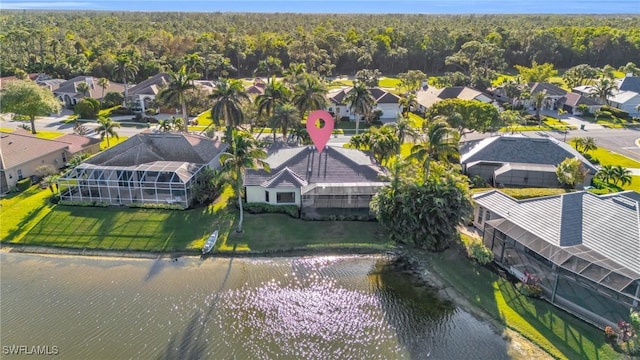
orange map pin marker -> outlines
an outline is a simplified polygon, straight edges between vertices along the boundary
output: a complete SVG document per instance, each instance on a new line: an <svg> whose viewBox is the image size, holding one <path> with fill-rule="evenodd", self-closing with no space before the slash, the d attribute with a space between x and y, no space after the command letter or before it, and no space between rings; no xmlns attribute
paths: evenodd
<svg viewBox="0 0 640 360"><path fill-rule="evenodd" d="M334 120L332 115L326 111L322 110L315 110L308 115L306 126L308 132L315 146L319 153L322 153L331 135L334 128Z"/></svg>

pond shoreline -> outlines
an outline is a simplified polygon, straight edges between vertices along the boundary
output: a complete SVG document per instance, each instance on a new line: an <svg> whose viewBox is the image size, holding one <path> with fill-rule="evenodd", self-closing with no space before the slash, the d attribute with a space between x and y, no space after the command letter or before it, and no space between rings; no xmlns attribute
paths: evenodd
<svg viewBox="0 0 640 360"><path fill-rule="evenodd" d="M436 290L441 297L455 304L489 326L497 334L501 335L509 345L509 354L516 359L525 359L533 357L544 359L553 359L549 354L520 334L510 329L479 307L471 303L460 291L456 289L437 273L429 263L428 258L422 251L399 246L390 249L374 248L343 247L329 248L309 248L268 251L252 251L216 253L203 255L195 251L161 252L99 250L48 247L13 244L1 244L0 253L12 253L57 256L96 257L140 259L174 259L182 257L201 258L254 258L287 257L327 256L336 255L385 255L395 259L399 271L411 276L420 285L428 286Z"/></svg>

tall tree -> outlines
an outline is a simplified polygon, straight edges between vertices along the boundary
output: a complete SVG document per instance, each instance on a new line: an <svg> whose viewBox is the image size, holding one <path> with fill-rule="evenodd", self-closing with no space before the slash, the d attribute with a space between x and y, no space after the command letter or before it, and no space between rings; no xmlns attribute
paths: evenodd
<svg viewBox="0 0 640 360"><path fill-rule="evenodd" d="M124 87L124 93L125 101L128 97L128 79L134 79L136 75L139 70L137 66L133 63L130 57L126 54L121 54L116 57L114 66L112 71L115 78L123 81Z"/></svg>
<svg viewBox="0 0 640 360"><path fill-rule="evenodd" d="M434 120L438 117L444 117L451 127L456 128L461 135L474 131L485 132L499 123L500 119L497 108L491 104L474 100L446 99L436 103L426 112L425 117L430 120ZM425 121L425 125L430 124Z"/></svg>
<svg viewBox="0 0 640 360"><path fill-rule="evenodd" d="M101 105L104 101L105 92L106 88L110 86L110 83L108 79L103 77L101 78L99 78L97 82L97 85L102 88L102 93L100 101L101 103Z"/></svg>
<svg viewBox="0 0 640 360"><path fill-rule="evenodd" d="M200 77L204 68L204 60L199 53L191 53L193 54L188 54L184 56L183 61L183 66L185 66L188 73L194 73L197 75L196 79Z"/></svg>
<svg viewBox="0 0 640 360"><path fill-rule="evenodd" d="M266 59L262 60L258 63L258 67L254 71L254 76L266 75L268 80L271 81L273 77L278 75L282 73L282 61L278 58L272 56L268 56Z"/></svg>
<svg viewBox="0 0 640 360"><path fill-rule="evenodd" d="M276 106L275 110L269 121L272 128L276 129L281 128L282 130L283 140L286 141L288 132L288 128L289 129L296 126L299 122L299 111L293 104L289 103L284 103Z"/></svg>
<svg viewBox="0 0 640 360"><path fill-rule="evenodd" d="M114 130L121 127L121 124L117 122L113 122L113 120L109 117L103 116L99 116L97 121L99 125L96 131L100 136L101 140L106 138L107 142L107 147L111 146L110 145L109 138L112 137L119 139L119 134Z"/></svg>
<svg viewBox="0 0 640 360"><path fill-rule="evenodd" d="M255 103L257 107L257 115L269 118L273 115L273 111L277 106L288 102L291 94L290 90L282 83L274 79L265 85L264 92L255 98Z"/></svg>
<svg viewBox="0 0 640 360"><path fill-rule="evenodd" d="M365 83L361 82L356 82L351 90L347 94L345 100L349 105L351 111L355 114L356 126L356 135L358 135L359 131L360 118L371 112L373 107L375 104L375 100Z"/></svg>
<svg viewBox="0 0 640 360"><path fill-rule="evenodd" d="M621 186L623 186L631 183L632 179L631 175L631 171L619 165L617 165L613 167L612 176L614 183L617 186L619 182Z"/></svg>
<svg viewBox="0 0 640 360"><path fill-rule="evenodd" d="M536 113L535 115L537 120L538 120L538 126L540 127L542 123L542 119L540 115L542 106L543 106L544 102L547 97L547 93L546 90L542 90L535 93L531 95L531 98L534 104L535 109Z"/></svg>
<svg viewBox="0 0 640 360"><path fill-rule="evenodd" d="M49 89L38 85L35 82L19 80L6 83L0 91L0 112L5 113L11 113L29 117L32 133L36 134L35 120L36 116L46 116L52 113L58 113L61 109L61 103L53 94Z"/></svg>
<svg viewBox="0 0 640 360"><path fill-rule="evenodd" d="M618 88L614 80L604 77L597 80L593 87L593 91L591 95L596 98L600 100L604 104L610 105L609 97L613 95L614 92L618 90Z"/></svg>
<svg viewBox="0 0 640 360"><path fill-rule="evenodd" d="M563 79L567 85L571 88L584 85L590 84L594 78L596 78L598 74L598 70L591 66L587 64L581 64L573 67L567 70L563 75Z"/></svg>
<svg viewBox="0 0 640 360"><path fill-rule="evenodd" d="M87 97L87 93L88 95L90 91L90 88L88 84L84 81L80 81L82 82L77 83L76 88L77 91L81 93L85 97Z"/></svg>
<svg viewBox="0 0 640 360"><path fill-rule="evenodd" d="M357 72L355 77L357 82L363 83L369 88L377 87L379 83L379 79L382 74L378 69L364 69Z"/></svg>
<svg viewBox="0 0 640 360"><path fill-rule="evenodd" d="M326 96L327 90L323 83L316 77L312 75L307 74L302 76L301 82L295 83L292 101L298 109L302 118L307 112L320 109L324 109L328 103Z"/></svg>
<svg viewBox="0 0 640 360"><path fill-rule="evenodd" d="M549 63L539 64L534 60L531 67L528 67L519 65L515 65L515 67L519 72L520 77L526 82L545 82L549 80L549 78L556 76L558 72L554 67L554 65Z"/></svg>
<svg viewBox="0 0 640 360"><path fill-rule="evenodd" d="M250 101L241 80L220 80L210 97L214 102L211 110L211 114L213 121L216 125L220 125L220 120L225 119L226 131L227 140L232 138L232 131L234 127L240 125L244 120L244 114L242 108L242 101Z"/></svg>
<svg viewBox="0 0 640 360"><path fill-rule="evenodd" d="M640 69L636 64L632 62L628 62L625 66L620 67L619 71L624 73L625 75L630 74L633 76L640 76Z"/></svg>
<svg viewBox="0 0 640 360"><path fill-rule="evenodd" d="M187 68L184 64L177 72L169 71L170 80L169 83L158 95L158 99L166 104L177 105L181 106L184 124L183 129L184 132L188 132L189 116L186 103L187 103L187 93L191 90L196 88L193 82L198 76L196 73L191 72L187 72Z"/></svg>
<svg viewBox="0 0 640 360"><path fill-rule="evenodd" d="M303 63L291 63L288 68L284 72L284 80L286 84L292 88L297 84L302 81L304 77L307 73L306 69L306 65Z"/></svg>
<svg viewBox="0 0 640 360"><path fill-rule="evenodd" d="M425 183L429 177L431 164L432 161L448 162L450 158L456 157L459 153L458 149L459 135L455 129L451 128L447 122L442 119L438 119L429 125L422 141L414 145L411 149L409 159L417 160L423 168Z"/></svg>
<svg viewBox="0 0 640 360"><path fill-rule="evenodd" d="M230 173L238 200L239 212L239 218L237 232L242 232L243 218L243 205L242 200L243 176L246 169L254 169L259 166L270 172L269 164L262 160L267 156L266 152L260 148L256 140L249 133L232 129L231 134L229 138L230 148L220 156L220 161L224 170Z"/></svg>

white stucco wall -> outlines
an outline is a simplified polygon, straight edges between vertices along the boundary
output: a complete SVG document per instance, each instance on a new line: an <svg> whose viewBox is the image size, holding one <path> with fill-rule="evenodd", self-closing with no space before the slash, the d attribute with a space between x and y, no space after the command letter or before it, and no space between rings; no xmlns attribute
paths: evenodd
<svg viewBox="0 0 640 360"><path fill-rule="evenodd" d="M381 118L382 119L391 119L395 121L398 117L401 111L400 108L401 107L397 104L389 104L385 103L383 104L379 104L375 107L383 112Z"/></svg>
<svg viewBox="0 0 640 360"><path fill-rule="evenodd" d="M246 186L246 199L247 203L266 203L274 205L294 205L301 206L301 200L300 189L288 188L276 188L266 189L262 187L258 186ZM277 194L281 192L284 193L295 192L295 202L291 203L277 203ZM269 202L266 201L266 192L269 192Z"/></svg>

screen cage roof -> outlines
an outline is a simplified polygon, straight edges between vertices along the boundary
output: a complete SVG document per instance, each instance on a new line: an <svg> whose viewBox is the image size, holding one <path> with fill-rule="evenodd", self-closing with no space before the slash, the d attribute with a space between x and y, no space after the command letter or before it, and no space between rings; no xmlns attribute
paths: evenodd
<svg viewBox="0 0 640 360"><path fill-rule="evenodd" d="M616 291L621 292L635 281L640 279L640 274L621 265L584 245L560 246L552 244L505 219L488 220L487 224L498 230L517 242L521 244L547 259L562 269L581 276L601 285Z"/></svg>
<svg viewBox="0 0 640 360"><path fill-rule="evenodd" d="M157 161L158 162L147 163L134 166L104 166L82 163L60 177L59 180L94 179L104 179L104 174L114 172L120 172L117 179L110 179L112 180L125 181L132 180L133 174L137 172L143 172L146 181L153 181L148 174L155 174L155 181L159 182L184 183L188 182L206 165L181 162Z"/></svg>

